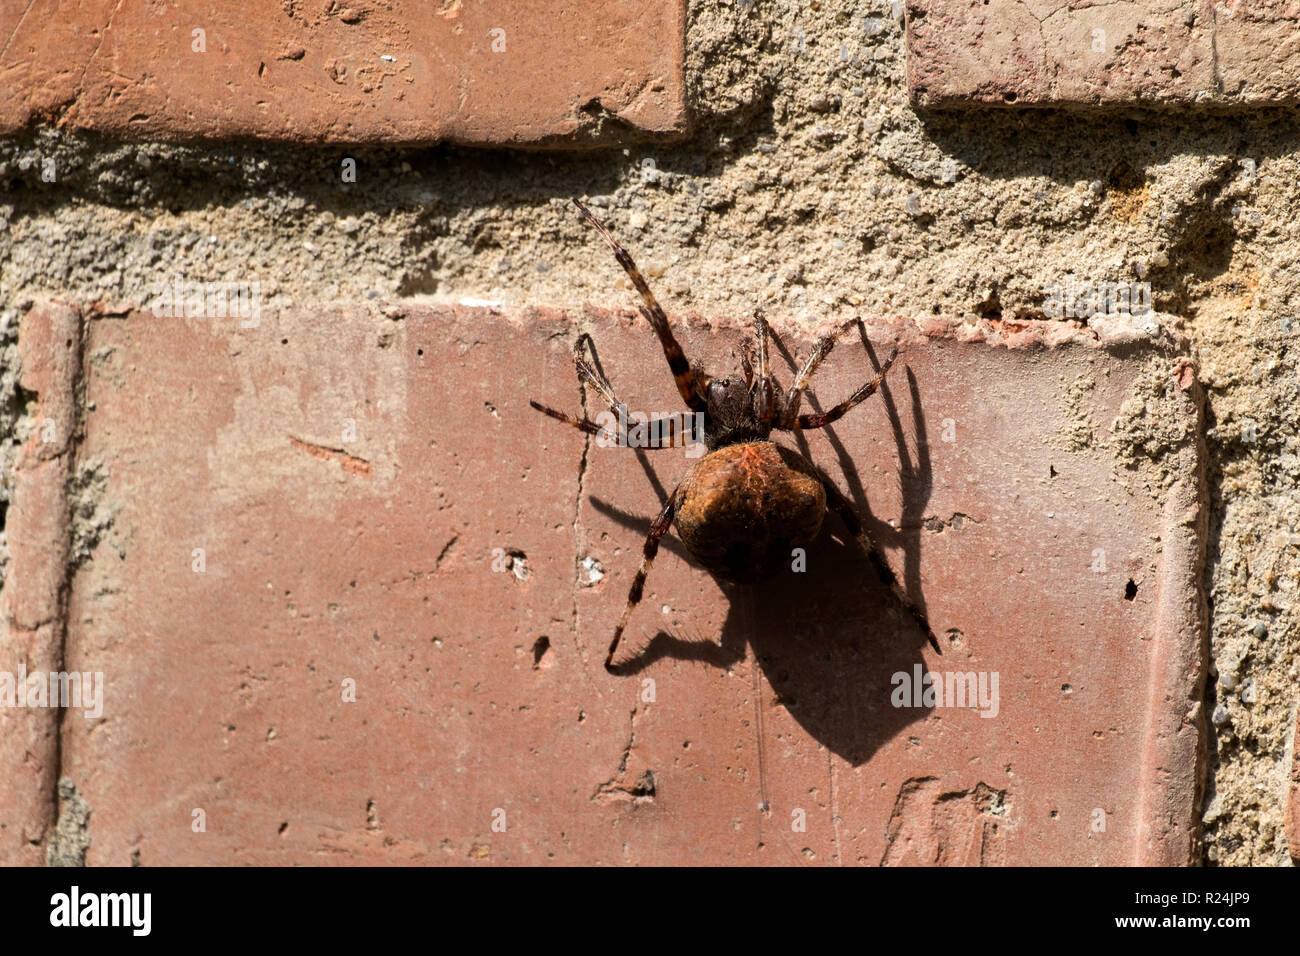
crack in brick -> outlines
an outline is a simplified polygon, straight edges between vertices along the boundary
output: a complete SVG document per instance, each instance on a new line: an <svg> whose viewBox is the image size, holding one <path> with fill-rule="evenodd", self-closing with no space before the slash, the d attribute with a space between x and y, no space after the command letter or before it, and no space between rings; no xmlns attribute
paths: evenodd
<svg viewBox="0 0 1300 956"><path fill-rule="evenodd" d="M634 803L645 802L651 802L655 799L656 793L654 774L652 770L646 769L632 785L619 782L608 782L601 785L593 799L598 800L629 800Z"/></svg>
<svg viewBox="0 0 1300 956"><path fill-rule="evenodd" d="M16 35L21 28L31 8L34 4L36 0L28 0L27 5L19 18L13 30L7 39L3 48L0 48L0 59L4 56Z"/></svg>
<svg viewBox="0 0 1300 956"><path fill-rule="evenodd" d="M1224 86L1219 63L1217 36L1218 29L1217 14L1217 2L1204 5L1209 8L1209 44L1211 63L1211 75L1214 86L1214 92L1218 95L1223 95Z"/></svg>
<svg viewBox="0 0 1300 956"><path fill-rule="evenodd" d="M654 771L646 768L631 784L626 779L628 764L636 741L635 722L639 711L635 706L630 712L630 726L629 739L623 751L617 772L613 777L598 786L590 799L597 802L620 801L629 801L635 804L653 802L656 796L656 789Z"/></svg>
<svg viewBox="0 0 1300 956"><path fill-rule="evenodd" d="M449 555L459 541L459 535L455 533L447 542L441 550L436 560L434 571L441 570L444 561Z"/></svg>
<svg viewBox="0 0 1300 956"><path fill-rule="evenodd" d="M586 476L590 461L591 436L584 434L583 448L579 463L572 529L574 546L574 575L572 593L572 624L571 633L578 659L585 661L580 642L580 614L579 599L583 570L582 561L586 550L581 525L581 503L585 492ZM580 395L581 417L588 418L587 389L580 379L578 383ZM590 677L584 665L583 672L599 697L603 697L601 690Z"/></svg>
<svg viewBox="0 0 1300 956"><path fill-rule="evenodd" d="M80 100L84 90L85 79L90 67L97 57L114 20L122 5L123 0L118 0L104 28L101 32L95 48L87 59L73 95L71 102L67 104L64 111L73 107Z"/></svg>

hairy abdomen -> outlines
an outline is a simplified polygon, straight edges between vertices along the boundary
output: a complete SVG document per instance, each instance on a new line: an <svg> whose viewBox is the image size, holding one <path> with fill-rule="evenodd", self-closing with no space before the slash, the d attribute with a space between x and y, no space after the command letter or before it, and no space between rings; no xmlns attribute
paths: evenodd
<svg viewBox="0 0 1300 956"><path fill-rule="evenodd" d="M819 532L826 506L824 489L814 467L798 454L766 441L725 446L700 460L682 486L675 522L679 536L692 555L707 569L729 580L742 581L761 577L791 563L793 549L808 544Z"/></svg>

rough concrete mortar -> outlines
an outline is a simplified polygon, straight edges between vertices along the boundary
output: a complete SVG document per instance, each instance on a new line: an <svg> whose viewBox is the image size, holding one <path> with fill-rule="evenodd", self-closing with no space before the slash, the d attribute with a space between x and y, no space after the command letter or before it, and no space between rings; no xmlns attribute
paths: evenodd
<svg viewBox="0 0 1300 956"><path fill-rule="evenodd" d="M55 829L47 845L47 861L49 866L84 866L86 852L90 844L89 824L91 809L79 793L74 783L67 778L58 783L58 801L59 813Z"/></svg>
<svg viewBox="0 0 1300 956"><path fill-rule="evenodd" d="M1095 282L1150 281L1157 309L1190 338L1207 401L1211 507L1207 575L1213 667L1205 702L1210 743L1204 834L1206 863L1286 864L1282 801L1287 781L1286 749L1298 671L1295 599L1300 522L1295 312L1300 291L1300 122L1284 110L1217 115L1194 111L923 115L907 103L901 25L890 3L738 3L691 0L688 27L688 80L697 133L682 145L571 154L457 150L342 150L241 144L194 146L112 143L43 129L0 143L0 315L17 322L23 300L42 291L103 303L147 299L156 283L174 278L261 281L263 307L339 299L419 296L572 306L632 303L619 269L567 203L584 195L633 251L670 312L738 316L760 303L787 321L811 326L855 314L1041 318L1049 285L1070 276ZM1158 490L1161 423L1140 397L1111 440L1123 440L1142 476ZM12 330L0 330L0 473L26 424L12 369ZM91 547L111 501L75 516L75 540ZM338 182L344 156L358 159L358 182ZM1079 428L1109 435L1111 423L1081 422ZM57 181L41 179L50 158Z"/></svg>

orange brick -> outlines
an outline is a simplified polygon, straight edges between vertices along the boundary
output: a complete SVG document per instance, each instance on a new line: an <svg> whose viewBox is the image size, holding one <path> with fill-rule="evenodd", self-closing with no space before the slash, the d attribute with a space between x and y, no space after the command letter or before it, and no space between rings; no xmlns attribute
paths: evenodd
<svg viewBox="0 0 1300 956"><path fill-rule="evenodd" d="M519 0L503 5L476 0L309 0L295 4L185 0L163 4L134 0L33 0L31 4L5 3L0 11L0 83L13 92L0 103L0 134L11 133L38 118L55 118L62 126L122 136L178 139L248 137L332 143L605 144L685 133L687 122L683 84L684 0L590 0L558 6L538 0Z"/></svg>

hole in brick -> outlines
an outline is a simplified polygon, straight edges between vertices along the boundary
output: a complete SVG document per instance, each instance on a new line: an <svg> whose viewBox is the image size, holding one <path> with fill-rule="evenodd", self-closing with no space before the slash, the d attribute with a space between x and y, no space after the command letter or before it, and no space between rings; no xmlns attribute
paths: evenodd
<svg viewBox="0 0 1300 956"><path fill-rule="evenodd" d="M656 795L656 788L654 775L652 770L646 770L629 791L634 799L653 799Z"/></svg>
<svg viewBox="0 0 1300 956"><path fill-rule="evenodd" d="M586 586L591 586L596 584L606 576L602 564L596 559L590 556L587 556L582 559L581 565L587 575Z"/></svg>
<svg viewBox="0 0 1300 956"><path fill-rule="evenodd" d="M278 830L278 834L282 835L285 833L289 825L290 824L286 821L282 822Z"/></svg>
<svg viewBox="0 0 1300 956"><path fill-rule="evenodd" d="M532 573L526 562L526 555L523 551L512 548L506 548L505 555L508 559L505 565L505 569L511 571L519 582L527 582Z"/></svg>
<svg viewBox="0 0 1300 956"><path fill-rule="evenodd" d="M537 639L533 646L533 669L537 670L542 668L544 659L546 658L550 648L550 644L549 637L543 635Z"/></svg>
<svg viewBox="0 0 1300 956"><path fill-rule="evenodd" d="M1057 472L1053 465L1049 465L1049 477L1053 478L1057 476Z"/></svg>
<svg viewBox="0 0 1300 956"><path fill-rule="evenodd" d="M1017 98L1017 93L1013 91L1008 91L1003 94L1004 101L1008 103L1012 103L1016 102Z"/></svg>
<svg viewBox="0 0 1300 956"><path fill-rule="evenodd" d="M1138 585L1130 578L1125 587L1124 598L1125 600L1130 601L1134 600L1138 591Z"/></svg>

